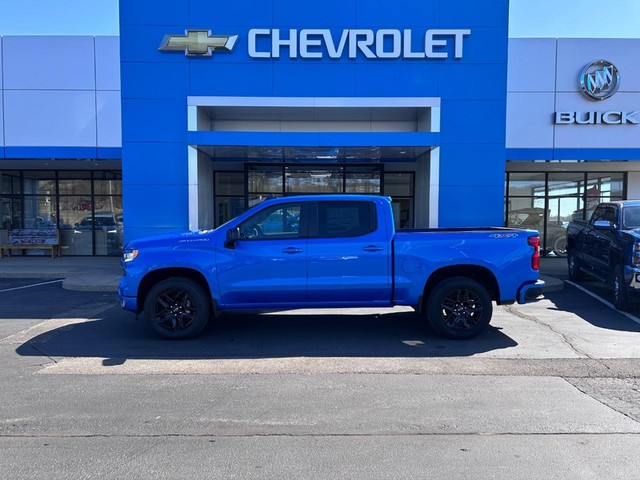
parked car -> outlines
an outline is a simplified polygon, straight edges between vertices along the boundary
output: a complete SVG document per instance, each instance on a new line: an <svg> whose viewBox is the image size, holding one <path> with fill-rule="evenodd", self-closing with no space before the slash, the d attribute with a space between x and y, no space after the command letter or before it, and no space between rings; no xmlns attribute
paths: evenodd
<svg viewBox="0 0 640 480"><path fill-rule="evenodd" d="M570 279L575 281L585 277L593 278L608 284L612 290L615 306L619 309L629 309L636 305L640 299L640 201L619 201L613 202L599 203L588 221L578 221L570 222L567 231L568 270Z"/></svg>
<svg viewBox="0 0 640 480"><path fill-rule="evenodd" d="M316 195L267 200L213 231L191 232L138 239L125 245L123 263L125 270L118 292L122 308L142 315L157 333L170 339L194 337L204 328L212 312L236 309L267 309L411 306L428 321L438 334L452 338L470 338L486 330L492 315L492 300L498 304L523 303L537 299L545 283L539 280L539 237L536 231L498 227L409 230L395 231L390 198L361 195Z"/></svg>
<svg viewBox="0 0 640 480"><path fill-rule="evenodd" d="M122 249L123 237L122 224L118 222L116 217L113 212L104 212L95 212L95 214L86 214L81 221L75 224L74 231L74 242L85 241L80 237L76 237L76 235L86 235L93 231L99 232L103 238L96 238L97 243L103 241L106 246L106 254L119 254Z"/></svg>
<svg viewBox="0 0 640 480"><path fill-rule="evenodd" d="M542 234L544 229L545 215L545 209L533 207L509 211L509 225L524 228L536 229ZM547 220L545 241L543 243L543 248L546 254L552 252L557 256L562 257L566 257L566 223Z"/></svg>

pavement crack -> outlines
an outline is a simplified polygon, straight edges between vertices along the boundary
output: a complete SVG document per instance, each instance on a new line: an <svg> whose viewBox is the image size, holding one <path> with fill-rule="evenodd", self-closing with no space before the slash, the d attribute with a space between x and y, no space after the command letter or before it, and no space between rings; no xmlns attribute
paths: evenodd
<svg viewBox="0 0 640 480"><path fill-rule="evenodd" d="M632 415L624 411L620 408L618 408L608 403L603 399L599 398L595 395L590 393L584 388L582 388L578 385L567 378L562 379L577 390L577 391L599 403L605 407L627 418L635 423L640 424L640 421Z"/></svg>
<svg viewBox="0 0 640 480"><path fill-rule="evenodd" d="M550 331L562 339L562 342L571 349L574 353L580 357L586 358L598 362L608 370L610 370L610 367L591 355L577 347L573 344L567 335L557 330L549 324L532 315L525 314L512 305L507 305L503 307L511 314L518 317L532 322Z"/></svg>

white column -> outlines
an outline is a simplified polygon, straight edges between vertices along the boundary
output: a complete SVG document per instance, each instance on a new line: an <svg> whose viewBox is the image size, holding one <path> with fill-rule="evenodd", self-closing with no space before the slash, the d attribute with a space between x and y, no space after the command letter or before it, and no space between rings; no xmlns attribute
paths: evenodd
<svg viewBox="0 0 640 480"><path fill-rule="evenodd" d="M438 227L439 221L439 183L440 173L439 169L440 157L440 148L438 147L431 151L430 159L429 182L429 199L428 203L429 207L429 227L432 228Z"/></svg>
<svg viewBox="0 0 640 480"><path fill-rule="evenodd" d="M199 230L199 210L198 187L198 153L196 148L188 145L188 197L189 219L189 230L194 231Z"/></svg>

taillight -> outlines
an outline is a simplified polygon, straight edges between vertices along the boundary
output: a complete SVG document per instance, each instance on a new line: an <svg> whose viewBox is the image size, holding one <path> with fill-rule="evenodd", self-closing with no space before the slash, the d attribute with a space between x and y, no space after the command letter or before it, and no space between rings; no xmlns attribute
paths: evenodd
<svg viewBox="0 0 640 480"><path fill-rule="evenodd" d="M539 270L540 256L540 238L537 236L528 237L528 244L534 247L534 251L531 260L531 266L533 270Z"/></svg>

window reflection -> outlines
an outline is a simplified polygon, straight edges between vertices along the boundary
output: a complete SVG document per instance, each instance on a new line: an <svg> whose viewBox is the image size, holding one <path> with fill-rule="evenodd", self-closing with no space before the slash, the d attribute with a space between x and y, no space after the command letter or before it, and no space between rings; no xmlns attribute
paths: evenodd
<svg viewBox="0 0 640 480"><path fill-rule="evenodd" d="M278 197L285 195L340 193L387 195L392 197L394 210L397 214L395 218L397 228L412 228L414 224L414 172L384 172L381 164L365 165L269 164L271 165L247 165L246 172L228 172L220 171L214 173L215 185L214 198L216 227L244 212L245 206L249 208L269 198ZM246 198L244 188L246 183L247 189Z"/></svg>
<svg viewBox="0 0 640 480"><path fill-rule="evenodd" d="M1 220L0 241L6 238L8 228L59 228L61 235L61 251L63 255L121 255L122 246L123 214L121 188L121 173L116 171L0 171L0 210ZM27 252L31 254L41 254L35 250Z"/></svg>
<svg viewBox="0 0 640 480"><path fill-rule="evenodd" d="M540 231L543 251L546 255L559 256L566 256L566 226L571 221L587 220L599 202L623 199L626 180L624 172L507 172L506 220L505 225L512 227L528 228Z"/></svg>

